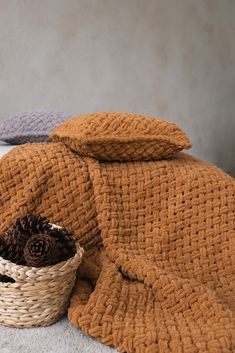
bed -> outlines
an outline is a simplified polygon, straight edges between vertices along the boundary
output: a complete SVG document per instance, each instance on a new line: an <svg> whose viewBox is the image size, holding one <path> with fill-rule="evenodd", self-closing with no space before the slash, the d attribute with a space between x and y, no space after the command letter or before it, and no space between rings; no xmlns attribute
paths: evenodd
<svg viewBox="0 0 235 353"><path fill-rule="evenodd" d="M61 225L72 231L85 251L68 308L68 319L78 329L76 339L74 328L64 319L45 329L26 330L17 341L24 345L23 352L29 351L25 341L30 341L31 351L37 351L25 333L39 335L45 346L40 348L40 352L60 351L64 343L63 351L77 352L109 351L101 345L91 348L90 341L80 331L122 352L160 353L173 351L209 353L234 351L234 276L233 265L234 241L235 184L233 179L217 167L181 151L190 148L191 142L185 133L174 124L147 116L124 113L103 112L82 116L76 116L58 126L50 135L52 143L24 144L4 157L0 164L0 219L1 233L10 228L13 220L28 213L46 216L51 223ZM12 345L11 336L6 337L5 333L21 335L19 330L1 329L0 334L5 339L2 344L3 352L19 351L19 347ZM89 345L81 347L83 338ZM17 320L24 321L22 314Z"/></svg>
<svg viewBox="0 0 235 353"><path fill-rule="evenodd" d="M11 150L15 147L17 146L13 145L8 145L3 142L0 142L0 158L2 157Z"/></svg>

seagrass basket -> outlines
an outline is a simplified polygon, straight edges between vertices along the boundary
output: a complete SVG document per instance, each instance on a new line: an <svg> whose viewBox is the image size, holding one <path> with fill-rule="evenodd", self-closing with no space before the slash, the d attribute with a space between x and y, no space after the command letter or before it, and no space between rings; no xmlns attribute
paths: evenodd
<svg viewBox="0 0 235 353"><path fill-rule="evenodd" d="M23 328L24 327L46 326L52 324L65 314L69 303L71 293L75 282L77 269L81 261L84 250L78 245L76 245L77 250L75 255L67 260L51 266L41 267L31 267L18 265L0 257L0 274L9 276L15 280L15 283L6 283L0 282L0 325Z"/></svg>

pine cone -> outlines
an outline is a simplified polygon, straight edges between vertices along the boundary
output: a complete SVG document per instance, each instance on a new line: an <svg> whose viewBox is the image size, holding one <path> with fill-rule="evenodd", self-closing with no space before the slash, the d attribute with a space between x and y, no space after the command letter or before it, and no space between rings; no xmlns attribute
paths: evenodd
<svg viewBox="0 0 235 353"><path fill-rule="evenodd" d="M4 258L4 254L6 250L6 243L2 234L0 237L0 256Z"/></svg>
<svg viewBox="0 0 235 353"><path fill-rule="evenodd" d="M35 234L44 233L50 227L49 225L49 221L47 218L32 214L26 214L26 215L17 219L14 224L10 228L12 232L19 233L26 238L26 242L28 240L31 235Z"/></svg>
<svg viewBox="0 0 235 353"><path fill-rule="evenodd" d="M0 256L17 264L25 265L24 257L23 254L25 245L28 240L33 234L38 233L46 232L50 229L49 222L47 218L31 214L24 215L25 216L18 218L15 222L6 232L2 234L1 239L2 237L2 242L0 242ZM4 249L1 250L2 246Z"/></svg>
<svg viewBox="0 0 235 353"><path fill-rule="evenodd" d="M50 224L47 218L31 214L24 215L26 216L18 218L12 226L4 233L2 235L0 239L0 256L17 264L39 267L50 265L66 260L76 254L76 248L75 239L72 233L63 228L57 228Z"/></svg>
<svg viewBox="0 0 235 353"><path fill-rule="evenodd" d="M15 283L15 280L13 278L9 277L6 275L1 275L0 273L0 282L6 283L10 282L8 283Z"/></svg>
<svg viewBox="0 0 235 353"><path fill-rule="evenodd" d="M21 241L21 240L18 234L15 236L10 232L7 231L0 236L0 256L7 260L8 260L17 264L24 264L22 258L23 254L23 250L25 243L26 242Z"/></svg>
<svg viewBox="0 0 235 353"><path fill-rule="evenodd" d="M24 249L24 258L27 266L41 267L43 266L52 265L57 263L61 261L59 256L58 245L56 239L47 234L33 234L27 242Z"/></svg>
<svg viewBox="0 0 235 353"><path fill-rule="evenodd" d="M60 261L64 261L71 257L73 257L76 253L76 246L75 239L72 233L68 231L64 228L56 228L52 227L48 233L57 241L59 253L60 253Z"/></svg>

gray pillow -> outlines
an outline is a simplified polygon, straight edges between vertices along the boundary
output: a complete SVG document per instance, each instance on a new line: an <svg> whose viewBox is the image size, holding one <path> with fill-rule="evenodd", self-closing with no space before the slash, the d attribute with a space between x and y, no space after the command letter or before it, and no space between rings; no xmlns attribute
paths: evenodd
<svg viewBox="0 0 235 353"><path fill-rule="evenodd" d="M45 142L49 141L49 136L48 136L53 129L69 117L69 115L61 114L52 112L38 111L32 112L25 112L19 113L15 115L0 123L0 140L6 142L10 144L22 144L32 142Z"/></svg>

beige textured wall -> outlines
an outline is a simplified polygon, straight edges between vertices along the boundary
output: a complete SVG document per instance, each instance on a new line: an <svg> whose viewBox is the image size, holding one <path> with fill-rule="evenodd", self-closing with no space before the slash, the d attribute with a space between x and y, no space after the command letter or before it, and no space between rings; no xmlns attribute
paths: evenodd
<svg viewBox="0 0 235 353"><path fill-rule="evenodd" d="M193 153L226 169L235 168L235 18L235 0L229 0L39 0L0 0L0 118L4 119L18 111L40 108L78 114L93 111L128 111L155 115L176 122L190 135L194 145Z"/></svg>

